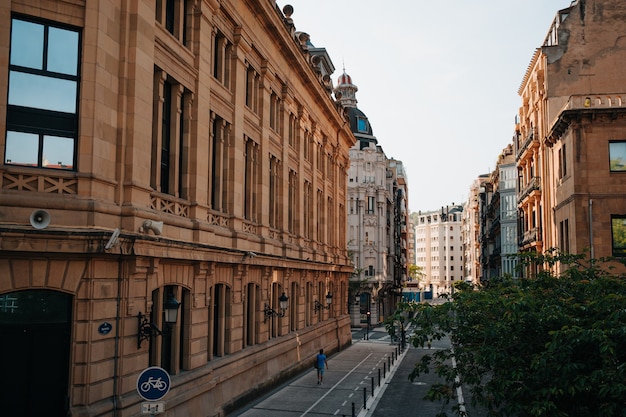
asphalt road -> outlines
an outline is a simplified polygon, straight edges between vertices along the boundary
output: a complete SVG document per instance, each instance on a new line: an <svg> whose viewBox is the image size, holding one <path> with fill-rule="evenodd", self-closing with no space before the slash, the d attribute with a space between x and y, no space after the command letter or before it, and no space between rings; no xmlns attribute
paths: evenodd
<svg viewBox="0 0 626 417"><path fill-rule="evenodd" d="M430 386L438 381L438 377L432 373L423 375L412 382L407 378L415 364L430 349L409 348L401 352L398 345L393 343L383 327L377 327L368 331L359 329L353 331L353 344L348 348L331 356L328 360L329 368L326 372L323 385L317 385L316 371L312 369L295 378L272 392L233 414L228 417L328 417L332 416L349 417L434 417L443 410L451 417L455 415L452 410L456 403L446 404L424 400L424 396ZM433 341L431 350L446 347L449 341ZM485 417L487 413L480 413L469 408L468 413L469 417ZM374 387L372 396L372 383Z"/></svg>

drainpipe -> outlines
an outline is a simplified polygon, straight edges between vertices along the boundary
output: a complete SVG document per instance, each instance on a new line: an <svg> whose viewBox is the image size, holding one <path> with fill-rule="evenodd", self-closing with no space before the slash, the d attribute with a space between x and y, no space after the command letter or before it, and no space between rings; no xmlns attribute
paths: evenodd
<svg viewBox="0 0 626 417"><path fill-rule="evenodd" d="M589 231L590 249L590 253L591 259L595 259L594 249L593 238L593 210L592 212L593 206L593 199L590 198L588 202L589 218Z"/></svg>
<svg viewBox="0 0 626 417"><path fill-rule="evenodd" d="M115 335L114 352L114 363L113 386L113 416L118 417L118 385L119 373L118 375L119 359L120 327L121 301L121 289L122 283L123 261L121 253L118 259L118 279L117 286L116 309Z"/></svg>

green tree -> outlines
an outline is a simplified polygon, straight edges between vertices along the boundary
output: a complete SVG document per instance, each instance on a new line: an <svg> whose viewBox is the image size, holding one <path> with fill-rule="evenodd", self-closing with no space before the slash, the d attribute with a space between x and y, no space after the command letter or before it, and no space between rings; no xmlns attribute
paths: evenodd
<svg viewBox="0 0 626 417"><path fill-rule="evenodd" d="M531 260L549 265L559 262L568 269L558 277L546 271L539 272L536 278L519 280L508 278L494 279L480 289L466 283L458 282L455 293L442 305L419 304L414 320L416 329L410 340L416 346L424 346L429 340L450 337L452 347L423 357L410 376L412 380L422 373L433 370L441 377L442 383L431 386L427 399L451 401L459 384L469 389L469 399L474 406L487 410L489 416L609 417L626 415L626 277L613 273L606 260L583 262L583 257L574 255L555 255ZM458 406L457 414L464 415Z"/></svg>
<svg viewBox="0 0 626 417"><path fill-rule="evenodd" d="M410 321L411 317L418 308L418 303L414 301L407 301L409 302L402 301L397 304L395 312L387 317L384 322L386 331L392 338L396 336L396 329L400 330L400 340L403 350L405 347L406 338L405 340L406 325Z"/></svg>
<svg viewBox="0 0 626 417"><path fill-rule="evenodd" d="M409 264L408 269L409 280L412 281L414 280L418 282L423 278L425 274L423 271L423 267L413 264Z"/></svg>

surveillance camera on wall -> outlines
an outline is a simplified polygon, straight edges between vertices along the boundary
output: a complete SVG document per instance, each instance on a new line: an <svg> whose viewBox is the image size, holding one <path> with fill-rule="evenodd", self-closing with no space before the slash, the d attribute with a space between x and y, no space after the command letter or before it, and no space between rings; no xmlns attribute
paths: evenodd
<svg viewBox="0 0 626 417"><path fill-rule="evenodd" d="M244 254L249 257L255 257L258 255L255 252L249 251Z"/></svg>
<svg viewBox="0 0 626 417"><path fill-rule="evenodd" d="M106 244L104 248L107 250L114 246L118 241L119 233L120 235L120 231L117 227Z"/></svg>

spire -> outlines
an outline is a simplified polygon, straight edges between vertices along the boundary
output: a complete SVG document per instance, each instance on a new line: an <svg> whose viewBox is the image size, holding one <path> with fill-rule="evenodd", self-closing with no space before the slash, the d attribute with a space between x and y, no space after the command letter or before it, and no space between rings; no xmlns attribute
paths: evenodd
<svg viewBox="0 0 626 417"><path fill-rule="evenodd" d="M338 102L345 108L350 107L356 108L357 106L356 93L358 90L357 86L353 84L351 78L345 71L345 65L344 63L343 73L338 79L338 84L334 91L335 97Z"/></svg>

